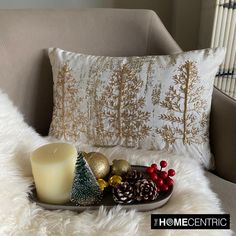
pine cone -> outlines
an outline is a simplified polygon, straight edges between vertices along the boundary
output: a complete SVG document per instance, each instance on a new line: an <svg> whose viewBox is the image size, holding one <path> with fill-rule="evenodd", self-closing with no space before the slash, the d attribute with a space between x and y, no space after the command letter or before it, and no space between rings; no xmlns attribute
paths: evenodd
<svg viewBox="0 0 236 236"><path fill-rule="evenodd" d="M158 195L157 188L156 184L151 180L147 179L141 179L143 180L138 180L134 187L135 191L136 199L138 201L151 201L156 199Z"/></svg>
<svg viewBox="0 0 236 236"><path fill-rule="evenodd" d="M124 204L131 203L135 200L134 188L133 187L130 183L126 182L123 182L115 188L113 188L113 198L116 203Z"/></svg>
<svg viewBox="0 0 236 236"><path fill-rule="evenodd" d="M123 179L131 184L134 184L139 180L144 178L144 174L142 172L135 170L130 170L132 171L128 171L124 176L122 176Z"/></svg>

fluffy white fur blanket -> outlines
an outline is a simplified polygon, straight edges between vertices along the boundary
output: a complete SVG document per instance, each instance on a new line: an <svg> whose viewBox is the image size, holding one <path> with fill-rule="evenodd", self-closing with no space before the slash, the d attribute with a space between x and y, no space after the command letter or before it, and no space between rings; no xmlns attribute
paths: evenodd
<svg viewBox="0 0 236 236"><path fill-rule="evenodd" d="M15 107L12 105L7 96L0 92L0 202L0 236L11 235L34 236L57 235L69 236L72 235L94 235L98 236L115 235L180 235L230 235L231 231L197 231L151 230L150 225L151 213L222 213L219 200L209 187L208 181L204 175L204 172L197 162L187 157L173 155L166 153L125 149L123 148L99 149L111 159L122 157L127 159L133 164L150 164L165 158L168 162L170 167L174 168L177 172L174 192L168 204L159 209L149 212L144 213L132 211L126 211L118 206L109 211L102 207L97 211L87 211L80 213L65 211L47 211L30 202L27 197L27 193L32 182L31 170L29 158L30 152L39 146L47 142L47 139L41 137L32 129L25 124L22 117ZM81 147L79 148L88 151L93 148L88 147Z"/></svg>

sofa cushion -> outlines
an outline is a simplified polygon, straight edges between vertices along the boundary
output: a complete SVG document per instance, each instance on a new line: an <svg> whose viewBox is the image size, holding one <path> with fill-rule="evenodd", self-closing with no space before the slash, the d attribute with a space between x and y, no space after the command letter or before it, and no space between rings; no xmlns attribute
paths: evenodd
<svg viewBox="0 0 236 236"><path fill-rule="evenodd" d="M236 184L223 179L210 172L205 172L205 174L208 178L210 182L211 187L214 192L217 193L218 197L221 199L222 203L222 207L224 208L225 212L230 214L231 225L231 229L236 233L236 203L235 199L236 195Z"/></svg>

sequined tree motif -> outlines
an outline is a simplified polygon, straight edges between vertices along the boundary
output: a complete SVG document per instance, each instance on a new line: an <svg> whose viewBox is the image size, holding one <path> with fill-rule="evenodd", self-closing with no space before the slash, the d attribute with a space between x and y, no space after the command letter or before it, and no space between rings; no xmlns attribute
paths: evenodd
<svg viewBox="0 0 236 236"><path fill-rule="evenodd" d="M117 69L114 70L111 76L103 94L99 99L103 118L102 122L102 126L100 127L100 131L108 142L112 138L116 140L122 139L123 144L130 147L135 146L138 142L146 137L149 133L151 129L150 127L146 125L150 118L150 113L143 110L145 103L145 98L137 96L143 84L142 80L139 77L137 71L133 68L131 69L130 65L126 64L123 65L119 65Z"/></svg>
<svg viewBox="0 0 236 236"><path fill-rule="evenodd" d="M160 119L168 123L161 128L157 128L156 131L162 138L165 143L167 148L172 144L174 144L177 139L182 139L184 145L189 144L195 143L200 144L206 142L208 137L208 132L205 131L207 126L208 118L207 114L203 111L206 109L206 100L202 99L200 95L201 95L205 87L201 86L197 86L198 78L198 73L196 63L192 61L187 61L178 68L178 74L173 77L174 85L169 87L169 91L164 95L166 95L163 101L160 102L160 106L166 109L166 114L160 114ZM201 120L200 124L197 122L200 115Z"/></svg>
<svg viewBox="0 0 236 236"><path fill-rule="evenodd" d="M89 120L93 120L93 124L89 127L87 131L87 135L90 141L91 141L97 145L104 145L108 144L108 140L112 139L113 134L110 130L106 130L104 125L104 120L105 118L102 110L104 105L104 101L99 97L99 89L104 90L104 84L105 82L101 79L106 70L113 70L113 65L112 61L106 60L106 57L99 57L92 62L90 68L88 76L90 78L87 85L86 91L86 95L88 99L87 102L87 108Z"/></svg>
<svg viewBox="0 0 236 236"><path fill-rule="evenodd" d="M59 69L57 79L54 86L54 102L53 121L50 128L50 133L52 133L56 138L70 141L74 141L78 140L80 132L85 132L85 128L87 123L87 118L85 114L79 110L79 105L84 98L78 97L79 90L77 83L75 79L72 74L72 70L70 67L68 62L67 62Z"/></svg>
<svg viewBox="0 0 236 236"><path fill-rule="evenodd" d="M161 88L161 84L157 84L159 85L155 85L153 89L152 93L151 97L152 95L152 102L154 106L158 104L159 104L160 100Z"/></svg>

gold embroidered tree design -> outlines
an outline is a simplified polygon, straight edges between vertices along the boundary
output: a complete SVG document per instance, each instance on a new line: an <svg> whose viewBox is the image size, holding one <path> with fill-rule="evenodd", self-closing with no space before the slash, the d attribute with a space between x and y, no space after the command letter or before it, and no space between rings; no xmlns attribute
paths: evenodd
<svg viewBox="0 0 236 236"><path fill-rule="evenodd" d="M87 105L88 117L91 122L92 120L92 125L88 126L87 135L91 143L98 145L106 145L112 136L112 132L105 129L105 125L104 120L105 118L102 110L104 105L104 101L100 99L98 94L100 90L104 90L104 84L105 82L101 79L106 77L102 75L108 70L112 70L113 66L112 61L106 59L106 57L97 57L90 65L90 69L88 74L89 80L86 89L86 95L88 99Z"/></svg>
<svg viewBox="0 0 236 236"><path fill-rule="evenodd" d="M109 80L108 84L105 88L105 90L99 99L99 106L101 109L101 115L102 125L98 128L102 129L99 132L103 134L103 136L108 143L111 138L117 140L122 139L124 145L129 146L135 146L138 142L146 137L149 133L151 129L147 124L150 118L150 113L143 110L145 104L145 100L143 96L138 97L138 93L143 86L143 82L139 77L137 72L131 65L127 63L119 66L113 72Z"/></svg>
<svg viewBox="0 0 236 236"><path fill-rule="evenodd" d="M87 118L85 114L79 110L79 106L83 99L82 97L78 96L79 92L78 86L76 81L72 74L72 70L70 67L68 61L61 66L58 72L57 79L54 86L54 102L53 121L51 126L50 131L56 138L62 138L69 141L77 141L80 135L80 132L85 132L86 127L87 123Z"/></svg>
<svg viewBox="0 0 236 236"><path fill-rule="evenodd" d="M157 128L156 131L162 138L165 142L167 148L172 144L178 139L182 139L183 144L189 144L195 143L200 144L206 142L208 136L207 127L208 117L205 111L206 105L206 101L201 96L203 92L204 88L203 86L198 86L198 73L196 63L192 61L187 61L178 68L178 74L173 77L174 85L169 87L169 91L165 95L164 100L160 102L160 106L166 109L166 114L160 114L159 118L167 123L167 124L160 128Z"/></svg>
<svg viewBox="0 0 236 236"><path fill-rule="evenodd" d="M157 84L159 85L155 85L153 89L152 93L151 97L152 95L152 102L154 106L158 104L160 101L161 88L161 84Z"/></svg>

